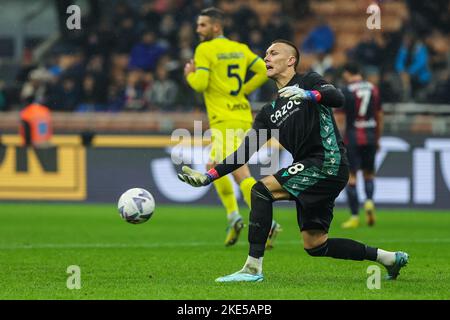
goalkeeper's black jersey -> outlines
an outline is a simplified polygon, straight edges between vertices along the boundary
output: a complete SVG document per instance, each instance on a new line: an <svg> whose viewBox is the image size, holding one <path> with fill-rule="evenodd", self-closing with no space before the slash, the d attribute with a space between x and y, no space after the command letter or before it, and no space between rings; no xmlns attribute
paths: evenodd
<svg viewBox="0 0 450 320"><path fill-rule="evenodd" d="M327 175L336 175L341 165L348 165L343 142L336 126L331 108L324 106L322 102L302 101L291 101L286 98L279 98L264 106L256 116L253 127L254 131L246 136L242 144L235 153L231 155L215 168L220 177L235 170L243 164L243 159L246 163L253 153L272 137L276 138L283 147L292 154L295 163L306 159L310 160ZM316 89L305 84L305 77L296 74L286 86L298 85L308 90ZM333 90L340 94L333 86L322 83L317 86L328 86L328 90Z"/></svg>

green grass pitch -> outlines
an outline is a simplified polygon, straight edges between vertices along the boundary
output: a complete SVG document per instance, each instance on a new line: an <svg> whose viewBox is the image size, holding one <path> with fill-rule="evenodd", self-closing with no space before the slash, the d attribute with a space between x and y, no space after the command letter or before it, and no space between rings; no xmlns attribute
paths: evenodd
<svg viewBox="0 0 450 320"><path fill-rule="evenodd" d="M132 225L121 220L114 205L0 203L0 299L300 299L450 299L450 212L407 210L379 210L377 225L371 229L364 225L356 230L342 230L339 224L348 217L347 210L336 210L329 236L350 238L389 250L402 250L410 253L410 263L401 273L397 281L382 281L380 289L368 290L367 285L367 267L374 264L369 261L359 262L309 257L303 250L293 209L276 207L274 216L283 226L284 230L277 239L276 248L266 253L264 260L265 281L258 283L217 284L213 281L217 277L234 272L241 268L247 255L247 227L236 247L225 248L223 244L225 233L225 217L221 207L175 206L158 206L151 220L141 225ZM69 265L78 265L81 269L81 290L69 290L66 286ZM387 272L382 268L382 277Z"/></svg>

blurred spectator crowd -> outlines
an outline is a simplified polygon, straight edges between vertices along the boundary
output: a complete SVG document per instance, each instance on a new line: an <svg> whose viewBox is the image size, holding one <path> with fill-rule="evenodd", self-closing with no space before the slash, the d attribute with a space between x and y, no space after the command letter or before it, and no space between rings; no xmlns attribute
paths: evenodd
<svg viewBox="0 0 450 320"><path fill-rule="evenodd" d="M0 85L0 110L10 109L14 105L23 105L32 101L38 101L57 111L147 111L151 110L172 111L189 111L202 108L202 98L189 87L183 77L183 65L192 58L198 41L195 31L196 18L201 9L214 5L224 10L227 15L225 33L227 37L245 43L261 57L272 40L280 38L296 41L301 53L301 71L315 70L335 83L342 84L340 77L340 67L345 61L334 60L337 40L328 20L312 12L308 1L296 1L164 0L136 1L113 1L101 11L100 17L95 16L83 17L83 29L64 33L62 38L38 64L32 62L32 53L25 51L21 69L16 80L21 86L16 95L5 96ZM412 101L431 103L450 103L449 0L425 1L407 0L408 15L399 28L393 32L374 32L368 29L361 36L356 45L344 52L345 59L359 62L368 78L378 85L384 102ZM268 101L277 92L270 81L248 97L253 101ZM314 15L313 24L298 44L297 25ZM379 1L381 7L384 1Z"/></svg>

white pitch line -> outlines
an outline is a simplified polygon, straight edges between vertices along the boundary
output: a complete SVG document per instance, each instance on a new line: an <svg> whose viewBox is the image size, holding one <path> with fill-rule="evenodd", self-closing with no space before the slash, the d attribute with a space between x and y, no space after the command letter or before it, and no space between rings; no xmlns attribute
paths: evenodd
<svg viewBox="0 0 450 320"><path fill-rule="evenodd" d="M49 243L45 243L29 245L20 244L12 245L0 245L0 250L30 249L93 249L100 248L98 249L109 248L148 248L171 247L199 247L203 246L212 245L211 242L182 242L178 243L158 243L136 244L105 243L69 243L63 244Z"/></svg>
<svg viewBox="0 0 450 320"><path fill-rule="evenodd" d="M53 243L25 244L0 245L0 250L38 249L97 249L120 248L147 248L182 247L192 247L215 246L220 246L220 243L215 244L211 242L173 242L171 243L155 243L133 244L107 243L71 243L63 244ZM433 243L437 244L442 243L450 243L450 238L445 238L441 239L437 238L431 239L376 239L363 241L369 243L399 243L403 242L414 243ZM298 240L284 241L279 240L276 244L285 245L301 245L302 241ZM249 244L245 241L235 244L239 246L245 246Z"/></svg>

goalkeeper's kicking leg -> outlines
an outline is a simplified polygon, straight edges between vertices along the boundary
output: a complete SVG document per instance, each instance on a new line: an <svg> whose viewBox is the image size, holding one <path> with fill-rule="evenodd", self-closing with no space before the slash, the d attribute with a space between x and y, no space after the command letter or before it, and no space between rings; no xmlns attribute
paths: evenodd
<svg viewBox="0 0 450 320"><path fill-rule="evenodd" d="M408 254L401 252L390 252L368 246L350 239L328 238L328 229L332 219L332 211L335 196L330 204L309 208L302 205L303 199L297 200L299 212L298 219L304 242L304 247L307 253L314 257L329 257L341 259L377 261L386 267L388 272L388 279L396 279L400 270L408 261ZM293 198L293 194L288 193L273 176L269 176L254 185L252 189L252 209L250 215L249 241L250 245L248 257L242 269L236 273L216 279L217 282L256 281L263 281L263 260L265 248L265 243L269 233L272 217L272 203L277 200L287 200ZM321 189L317 185L316 192Z"/></svg>

